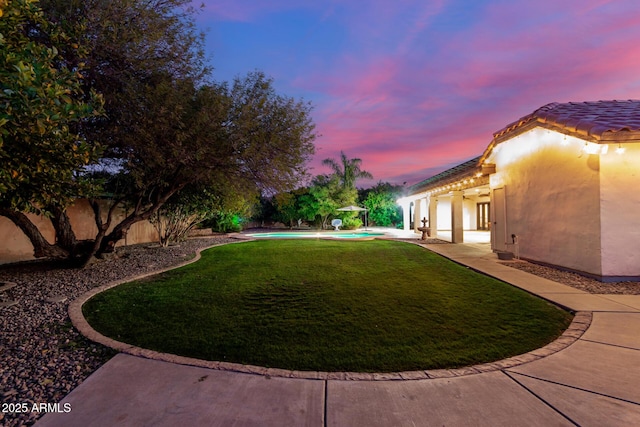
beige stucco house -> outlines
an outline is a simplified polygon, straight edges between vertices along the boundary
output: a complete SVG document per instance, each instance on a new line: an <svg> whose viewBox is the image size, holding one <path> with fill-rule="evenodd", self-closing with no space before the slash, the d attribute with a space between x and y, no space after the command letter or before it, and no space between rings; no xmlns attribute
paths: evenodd
<svg viewBox="0 0 640 427"><path fill-rule="evenodd" d="M483 155L412 186L408 195L399 201L404 210L407 229L413 215L415 228L421 225L419 219L428 216L432 230L451 230L451 242L464 242L464 231L489 229L492 250L513 252L523 258L572 270L607 281L622 280L640 280L640 100L548 104L497 131Z"/></svg>

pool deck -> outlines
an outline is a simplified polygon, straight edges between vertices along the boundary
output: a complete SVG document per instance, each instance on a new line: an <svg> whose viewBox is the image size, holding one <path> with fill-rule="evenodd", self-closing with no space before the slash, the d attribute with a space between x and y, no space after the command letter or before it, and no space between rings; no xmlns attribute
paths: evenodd
<svg viewBox="0 0 640 427"><path fill-rule="evenodd" d="M125 354L115 356L61 401L71 405L71 412L46 414L36 425L40 427L59 426L391 426L627 426L640 424L640 295L594 295L500 264L486 244L426 245L425 247L457 262L505 281L579 313L580 317L588 319L586 333L578 332L571 345L546 357L523 358L522 363L483 372L471 369L462 375L412 379L391 376L374 381L350 380L345 377L311 379L244 373L184 365Z"/></svg>

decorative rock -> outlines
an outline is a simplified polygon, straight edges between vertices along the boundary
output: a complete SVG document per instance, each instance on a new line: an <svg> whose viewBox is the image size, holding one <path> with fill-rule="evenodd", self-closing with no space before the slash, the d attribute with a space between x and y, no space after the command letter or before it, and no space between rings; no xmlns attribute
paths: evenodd
<svg viewBox="0 0 640 427"><path fill-rule="evenodd" d="M0 307L14 306L0 314L0 338L3 348L0 370L0 402L58 402L113 355L114 351L88 341L69 325L67 299L74 299L91 289L127 277L132 277L149 272L152 264L157 268L179 264L184 258L176 255L192 256L197 249L235 240L223 236L212 238L187 240L180 248L173 248L171 253L162 249L146 250L141 246L118 247L121 259L97 260L83 269L52 269L38 263L7 265L0 270L0 285L8 293L0 293L0 297L11 301L0 301ZM0 425L7 427L31 425L43 414L33 413L0 413Z"/></svg>
<svg viewBox="0 0 640 427"><path fill-rule="evenodd" d="M13 306L18 304L18 301L14 301L11 300L7 301L0 301L0 308L9 307Z"/></svg>
<svg viewBox="0 0 640 427"><path fill-rule="evenodd" d="M603 282L574 273L560 270L550 267L522 261L517 263L502 263L505 265L551 280L594 294L640 295L640 282L631 282L627 281L615 282Z"/></svg>
<svg viewBox="0 0 640 427"><path fill-rule="evenodd" d="M50 303L59 303L64 302L68 299L67 298L66 296L58 295L55 295L45 298L45 302Z"/></svg>
<svg viewBox="0 0 640 427"><path fill-rule="evenodd" d="M497 252L496 252L499 259L502 260L512 260L514 256L514 254L510 252L504 251L499 251Z"/></svg>
<svg viewBox="0 0 640 427"><path fill-rule="evenodd" d="M17 283L13 282L6 281L4 282L0 282L1 283L0 288L0 293L3 292L7 291L17 286Z"/></svg>

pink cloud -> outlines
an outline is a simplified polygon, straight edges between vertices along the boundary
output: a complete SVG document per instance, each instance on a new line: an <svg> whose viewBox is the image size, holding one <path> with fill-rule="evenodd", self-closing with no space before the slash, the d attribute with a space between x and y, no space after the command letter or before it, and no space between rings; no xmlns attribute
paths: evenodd
<svg viewBox="0 0 640 427"><path fill-rule="evenodd" d="M455 122L461 117L451 114L457 107L443 97L432 96L430 86L421 85L409 71L409 65L397 59L381 58L376 62L358 66L341 68L350 71L334 79L322 75L316 84L332 97L315 113L319 132L323 135L317 142L319 150L314 172L320 173L319 160L329 157L337 157L341 150L354 157L361 157L365 168L374 174L374 178L395 177L396 183L410 180L411 176L402 173L409 170L437 169L439 165L455 163L456 159L466 159L475 156L471 143L481 151L490 139L491 131L482 119L470 126L476 116L465 119L464 125ZM481 139L471 133L479 131L476 125L480 125L485 137Z"/></svg>
<svg viewBox="0 0 640 427"><path fill-rule="evenodd" d="M445 82L461 96L481 97L495 95L525 104L567 100L606 99L620 95L629 87L622 83L634 79L633 70L637 70L640 60L635 54L637 47L637 28L640 21L638 14L629 15L599 8L607 6L608 2L599 1L584 5L591 14L576 18L571 9L561 11L556 4L553 12L560 17L552 22L539 23L535 32L526 29L531 23L517 27L507 37L496 29L509 16L514 16L515 7L506 6L492 13L478 25L452 42L451 49L472 52L467 56L459 59ZM623 34L633 28L634 33ZM598 20L605 16L604 24Z"/></svg>
<svg viewBox="0 0 640 427"><path fill-rule="evenodd" d="M412 0L361 2L330 0L318 14L321 22L326 20L344 29L345 37L333 53L312 51L302 59L292 78L287 70L279 70L278 79L289 75L291 87L316 97L314 116L321 137L317 141L318 152L312 163L314 173L329 172L319 164L326 157L337 158L341 149L350 156L363 158L363 167L374 174L375 179L414 183L433 173L480 155L489 143L493 133L509 123L549 102L640 98L640 58L637 46L640 35L640 17L635 0L541 0L534 2L493 1L473 3L474 13L461 25L451 12L462 3L451 0L424 1ZM206 2L221 19L249 20L266 13L297 8L319 8L315 2L297 2L286 0L242 2Z"/></svg>

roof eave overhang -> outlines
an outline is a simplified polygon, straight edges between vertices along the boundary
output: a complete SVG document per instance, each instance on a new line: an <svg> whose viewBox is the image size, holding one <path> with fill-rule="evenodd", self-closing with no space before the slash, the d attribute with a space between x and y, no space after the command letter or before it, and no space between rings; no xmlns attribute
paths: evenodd
<svg viewBox="0 0 640 427"><path fill-rule="evenodd" d="M570 128L552 123L548 123L538 119L532 120L508 130L497 132L489 145L480 158L480 163L484 163L491 153L495 146L501 143L514 138L537 127L554 131L569 136L579 138L585 141L602 144L619 143L640 143L640 131L633 131L624 129L619 131L591 132L591 130L598 130L594 127L590 128Z"/></svg>
<svg viewBox="0 0 640 427"><path fill-rule="evenodd" d="M437 196L448 193L451 191L458 190L462 191L487 185L489 185L489 175L485 175L477 176L477 173L457 176L455 179L453 177L449 179L440 181L437 182L413 191L405 197L411 199L430 196Z"/></svg>

